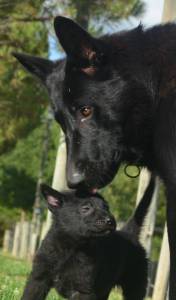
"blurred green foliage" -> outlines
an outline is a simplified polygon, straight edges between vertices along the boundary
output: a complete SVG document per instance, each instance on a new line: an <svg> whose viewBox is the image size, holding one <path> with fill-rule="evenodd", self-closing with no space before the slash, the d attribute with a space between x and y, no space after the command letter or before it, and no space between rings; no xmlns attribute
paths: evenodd
<svg viewBox="0 0 176 300"><path fill-rule="evenodd" d="M2 231L12 225L20 215L20 210L31 211L33 206L37 180L41 161L41 146L43 142L43 136L45 127L45 123L42 123L37 127L25 138L19 140L11 151L6 154L1 155L0 166L0 230ZM51 184L53 171L55 163L55 159L59 136L60 131L58 125L54 122L52 122L51 133L49 140L49 151L45 165L44 176L43 180Z"/></svg>
<svg viewBox="0 0 176 300"><path fill-rule="evenodd" d="M138 178L133 178L127 177L124 173L124 166L122 166L113 181L109 184L108 188L106 188L102 189L102 193L105 197L109 201L111 209L115 215L117 220L124 221L130 216L135 206L136 197L138 182ZM132 175L135 170L131 170L133 171L129 173Z"/></svg>
<svg viewBox="0 0 176 300"><path fill-rule="evenodd" d="M5 0L0 2L0 58L1 62L0 67L0 237L2 237L3 230L13 224L20 215L20 209L31 210L35 194L37 175L39 171L40 159L39 153L43 142L42 139L43 132L42 117L48 105L48 101L46 93L39 83L28 74L20 65L12 55L12 51L25 52L41 56L47 56L48 50L48 33L45 24L33 20L41 15L43 0L27 1L14 0L14 1ZM51 165L54 166L54 159Z"/></svg>
<svg viewBox="0 0 176 300"><path fill-rule="evenodd" d="M12 55L12 51L21 52L27 52L32 54L46 56L48 51L47 36L47 30L43 23L39 22L33 22L21 21L27 16L32 19L41 13L41 6L44 0L28 1L21 1L15 0L13 1L4 1L0 2L0 58L1 62L0 67L0 145L0 154L10 151L18 139L25 136L34 128L39 124L40 117L47 104L46 94L42 88L41 90L39 83L31 78L31 76L24 71L16 60Z"/></svg>

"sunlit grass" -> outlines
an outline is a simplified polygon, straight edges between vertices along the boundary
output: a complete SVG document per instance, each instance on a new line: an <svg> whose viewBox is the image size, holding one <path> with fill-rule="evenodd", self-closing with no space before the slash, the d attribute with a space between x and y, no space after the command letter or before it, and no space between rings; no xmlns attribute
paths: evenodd
<svg viewBox="0 0 176 300"><path fill-rule="evenodd" d="M29 273L31 268L31 264L25 261L13 258L6 255L2 255L2 253L0 253L0 300L20 300L27 276ZM47 300L61 300L64 298L59 297L53 289L49 294L47 298ZM108 300L121 300L122 298L118 295L116 291L113 291L110 296Z"/></svg>

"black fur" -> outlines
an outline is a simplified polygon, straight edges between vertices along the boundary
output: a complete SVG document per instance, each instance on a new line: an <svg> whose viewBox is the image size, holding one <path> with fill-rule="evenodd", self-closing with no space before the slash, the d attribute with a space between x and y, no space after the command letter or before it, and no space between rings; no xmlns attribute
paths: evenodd
<svg viewBox="0 0 176 300"><path fill-rule="evenodd" d="M176 113L176 24L159 25L149 29L145 30L140 26L132 30L102 37L98 39L93 38L73 21L63 17L57 17L54 24L56 33L67 54L65 77L62 71L62 80L57 64L46 74L49 74L44 82L48 89L53 103L56 120L60 123L66 135L67 151L67 180L70 187L84 186L88 189L102 187L109 183L117 172L119 167L122 162L145 166L160 177L164 181L167 195L167 221L171 261L170 280L170 300L176 300L176 236L175 232L176 224L176 125L175 117ZM85 106L91 107L91 114L85 118L82 111ZM62 88L62 95L59 89Z"/></svg>
<svg viewBox="0 0 176 300"><path fill-rule="evenodd" d="M127 224L121 231L115 231L115 221L109 210L108 206L104 199L98 195L89 195L78 192L71 192L62 194L46 186L42 186L42 191L48 203L48 207L51 211L53 215L53 223L34 260L33 269L28 281L23 295L22 300L44 300L51 287L54 287L60 294L66 298L74 300L107 300L112 287L117 285L122 287L125 300L142 300L145 296L147 281L147 262L146 255L144 250L138 241L138 235L142 225L149 206L154 187L154 180L151 179L149 186L145 195L130 221L130 232Z"/></svg>

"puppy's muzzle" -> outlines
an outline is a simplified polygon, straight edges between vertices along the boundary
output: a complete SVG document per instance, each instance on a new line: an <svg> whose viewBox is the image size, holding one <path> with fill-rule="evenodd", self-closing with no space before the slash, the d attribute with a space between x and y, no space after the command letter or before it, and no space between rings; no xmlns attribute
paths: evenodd
<svg viewBox="0 0 176 300"><path fill-rule="evenodd" d="M109 216L106 217L101 219L99 219L96 221L96 225L101 231L101 229L103 230L107 230L114 231L116 228L116 223L114 218Z"/></svg>

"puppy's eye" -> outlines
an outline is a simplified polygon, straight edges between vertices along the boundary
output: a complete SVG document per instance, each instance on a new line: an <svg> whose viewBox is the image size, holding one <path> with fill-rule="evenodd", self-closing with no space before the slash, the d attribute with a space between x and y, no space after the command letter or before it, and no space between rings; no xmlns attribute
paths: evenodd
<svg viewBox="0 0 176 300"><path fill-rule="evenodd" d="M93 208L87 205L85 205L81 207L81 211L84 215L85 214L89 213L92 209Z"/></svg>
<svg viewBox="0 0 176 300"><path fill-rule="evenodd" d="M90 117L92 115L93 111L93 107L87 106L83 106L85 107L80 108L80 112L83 117L86 118Z"/></svg>
<svg viewBox="0 0 176 300"><path fill-rule="evenodd" d="M82 209L82 211L86 212L86 211L90 210L90 207L88 206L83 206Z"/></svg>

